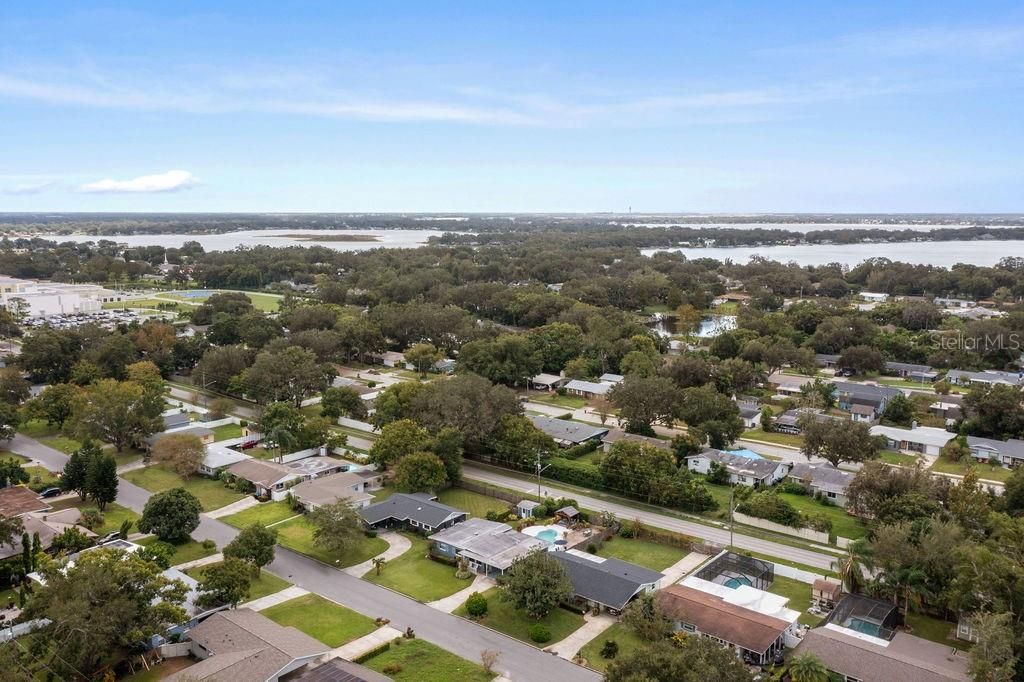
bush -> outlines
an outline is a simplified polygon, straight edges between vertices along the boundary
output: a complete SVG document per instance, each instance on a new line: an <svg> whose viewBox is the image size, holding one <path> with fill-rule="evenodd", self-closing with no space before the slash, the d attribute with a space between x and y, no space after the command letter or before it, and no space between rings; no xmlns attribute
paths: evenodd
<svg viewBox="0 0 1024 682"><path fill-rule="evenodd" d="M484 616L488 610L488 603L486 598L478 592L473 592L468 598L466 602L466 609L470 616L477 618Z"/></svg>
<svg viewBox="0 0 1024 682"><path fill-rule="evenodd" d="M777 488L779 492L798 495L807 495L808 491L800 483L793 481L787 481L780 484Z"/></svg>
<svg viewBox="0 0 1024 682"><path fill-rule="evenodd" d="M548 516L550 512L548 508L544 505L540 505L534 508L532 514L534 518L543 518Z"/></svg>
<svg viewBox="0 0 1024 682"><path fill-rule="evenodd" d="M88 529L93 531L103 525L104 521L104 515L96 508L92 507L88 507L81 510L81 524Z"/></svg>
<svg viewBox="0 0 1024 682"><path fill-rule="evenodd" d="M212 550L216 549L216 542L211 539L206 539L201 542L203 548L206 550Z"/></svg>
<svg viewBox="0 0 1024 682"><path fill-rule="evenodd" d="M599 467L587 462L580 462L559 457L553 457L550 461L546 474L551 479L586 488L603 489L603 476ZM561 507L548 507L553 510Z"/></svg>
<svg viewBox="0 0 1024 682"><path fill-rule="evenodd" d="M540 624L533 624L529 630L529 637L534 642L542 644L551 640L551 633L549 629Z"/></svg>
<svg viewBox="0 0 1024 682"><path fill-rule="evenodd" d="M785 500L777 495L772 491L764 491L753 494L745 501L736 506L736 511L751 516L764 519L784 525L796 528L804 527L804 519L798 510Z"/></svg>
<svg viewBox="0 0 1024 682"><path fill-rule="evenodd" d="M387 651L391 648L391 642L386 642L352 659L352 663L363 663L378 655ZM399 639L395 640L396 643L402 641Z"/></svg>
<svg viewBox="0 0 1024 682"><path fill-rule="evenodd" d="M586 551L591 554L597 554L598 550L598 546L594 543L592 542L587 545Z"/></svg>
<svg viewBox="0 0 1024 682"><path fill-rule="evenodd" d="M601 657L607 659L613 659L616 657L619 650L619 646L615 640L606 640L603 645L600 651Z"/></svg>
<svg viewBox="0 0 1024 682"><path fill-rule="evenodd" d="M395 675L401 672L402 668L401 664L396 662L392 662L387 664L382 667L382 672L386 675Z"/></svg>

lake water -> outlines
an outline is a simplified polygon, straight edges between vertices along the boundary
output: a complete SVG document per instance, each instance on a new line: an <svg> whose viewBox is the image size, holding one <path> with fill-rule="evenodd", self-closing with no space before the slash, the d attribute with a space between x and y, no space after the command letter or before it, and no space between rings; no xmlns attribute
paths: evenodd
<svg viewBox="0 0 1024 682"><path fill-rule="evenodd" d="M697 338L712 338L737 327L737 318L733 315L710 315L702 318L696 334ZM676 315L661 315L648 325L661 336L670 337L678 332Z"/></svg>
<svg viewBox="0 0 1024 682"><path fill-rule="evenodd" d="M649 256L659 252L678 252L692 259L707 258L744 264L754 255L783 262L794 262L800 265L822 265L835 262L854 266L870 258L883 257L891 260L917 264L926 264L947 267L960 263L988 266L994 265L1001 259L1009 256L1024 257L1024 240L993 240L985 241L874 243L841 245L831 244L811 244L790 246L681 248L672 249L660 248L643 249L642 253Z"/></svg>
<svg viewBox="0 0 1024 682"><path fill-rule="evenodd" d="M953 229L963 227L971 227L980 223L965 223L957 225L949 224L945 225L933 224L898 224L844 223L692 223L683 222L663 223L633 223L618 221L623 225L652 228L665 227L711 228L720 229L745 229L784 230L803 233L822 230L856 230L879 229L895 231L904 230L927 231L935 229Z"/></svg>
<svg viewBox="0 0 1024 682"><path fill-rule="evenodd" d="M322 246L342 251L359 251L377 248L413 248L425 244L430 237L443 235L442 231L428 230L403 230L399 229L377 230L306 230L296 228L286 229L237 231L217 234L144 234L103 236L85 235L56 235L38 234L41 238L64 242L82 243L104 239L133 246L164 246L170 248L180 248L186 241L198 241L206 251L219 251L232 250L240 246ZM326 237L333 235L354 235L358 237L376 237L377 241L339 241L319 240L315 237ZM297 239L284 235L312 235L312 239Z"/></svg>

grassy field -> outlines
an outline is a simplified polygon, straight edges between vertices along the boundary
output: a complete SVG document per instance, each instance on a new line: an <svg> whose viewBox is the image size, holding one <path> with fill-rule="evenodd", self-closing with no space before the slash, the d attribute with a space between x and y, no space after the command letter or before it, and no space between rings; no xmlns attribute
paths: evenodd
<svg viewBox="0 0 1024 682"><path fill-rule="evenodd" d="M956 624L918 613L911 612L906 618L906 622L912 629L912 634L925 639L962 650L970 647L972 643L956 639L955 634Z"/></svg>
<svg viewBox="0 0 1024 682"><path fill-rule="evenodd" d="M472 580L455 578L455 567L428 558L430 541L417 535L408 533L403 535L412 542L412 547L402 555L387 562L380 575L376 575L376 570L372 569L363 576L365 580L387 587L407 595L422 602L429 602L446 597L470 585Z"/></svg>
<svg viewBox="0 0 1024 682"><path fill-rule="evenodd" d="M92 530L99 535L102 535L119 530L122 523L126 520L137 521L141 516L135 512L115 503L109 503L103 512L104 522L102 526ZM77 497L71 498L52 503L54 510L66 509L71 507L84 508L95 506L88 502L83 502Z"/></svg>
<svg viewBox="0 0 1024 682"><path fill-rule="evenodd" d="M618 644L618 657L626 656L636 649L644 645L644 641L635 634L632 629L618 621L584 646L581 650L582 656L586 659L588 667L604 672L611 660L601 657L600 652L606 641L613 640Z"/></svg>
<svg viewBox="0 0 1024 682"><path fill-rule="evenodd" d="M175 551L171 558L171 565L178 565L186 563L210 556L218 552L217 548L206 549L200 542L191 539L183 544L174 545ZM148 536L135 541L136 543L144 546L152 544L158 540L156 536Z"/></svg>
<svg viewBox="0 0 1024 682"><path fill-rule="evenodd" d="M41 466L23 467L30 477L30 483L41 483L49 485L58 485L60 478L60 472L52 472Z"/></svg>
<svg viewBox="0 0 1024 682"><path fill-rule="evenodd" d="M585 621L582 616L566 609L556 608L546 617L540 620L533 619L524 612L515 610L511 603L501 599L498 588L492 588L482 594L487 598L488 612L479 622L512 637L531 644L536 644L529 638L529 631L532 626L539 623L548 628L552 636L551 641L539 645L543 647L560 641L583 625ZM464 604L456 609L453 613L460 616L469 617Z"/></svg>
<svg viewBox="0 0 1024 682"><path fill-rule="evenodd" d="M800 448L803 444L803 439L801 436L774 432L766 432L759 428L745 430L740 438L762 441L785 446Z"/></svg>
<svg viewBox="0 0 1024 682"><path fill-rule="evenodd" d="M242 433L241 425L236 424L226 424L212 428L213 429L215 441L221 441L241 437Z"/></svg>
<svg viewBox="0 0 1024 682"><path fill-rule="evenodd" d="M546 394L531 394L530 397L531 402L546 404L573 410L582 408L587 406L587 400L581 397L565 395L567 396Z"/></svg>
<svg viewBox="0 0 1024 682"><path fill-rule="evenodd" d="M273 295L256 293L245 292L247 297L252 301L254 307L258 310L265 312L274 312L278 311L280 302L282 297Z"/></svg>
<svg viewBox="0 0 1024 682"><path fill-rule="evenodd" d="M774 594L789 598L788 607L802 613L798 620L802 623L812 626L816 625L823 619L807 613L811 600L811 585L792 579L776 575L771 586L768 591Z"/></svg>
<svg viewBox="0 0 1024 682"><path fill-rule="evenodd" d="M493 511L498 513L506 511L511 507L509 503L471 491L459 488L448 488L438 494L438 500L442 503L467 512L473 517L485 518L487 511Z"/></svg>
<svg viewBox="0 0 1024 682"><path fill-rule="evenodd" d="M490 682L497 674L488 673L479 665L461 658L422 639L394 641L388 650L363 662L364 665L378 672L388 668L387 676L397 682Z"/></svg>
<svg viewBox="0 0 1024 682"><path fill-rule="evenodd" d="M314 594L308 594L260 611L263 615L283 626L292 626L333 648L337 647L374 631L377 627L372 619Z"/></svg>
<svg viewBox="0 0 1024 682"><path fill-rule="evenodd" d="M917 464L919 460L918 456L912 455L904 454L889 450L883 450L879 455L878 459L884 462L901 466L906 466L911 467Z"/></svg>
<svg viewBox="0 0 1024 682"><path fill-rule="evenodd" d="M615 537L604 543L597 554L602 557L611 557L644 566L653 570L660 571L676 563L688 553L678 548L645 540Z"/></svg>
<svg viewBox="0 0 1024 682"><path fill-rule="evenodd" d="M931 468L932 471L960 475L965 475L969 467L973 466L977 471L980 478L1003 482L1009 479L1012 473L1012 469L1007 469L1000 466L992 466L986 463L977 463L953 462L941 457L935 461Z"/></svg>
<svg viewBox="0 0 1024 682"><path fill-rule="evenodd" d="M374 538L362 537L357 545L342 554L330 553L313 543L313 527L305 517L298 517L274 527L278 532L278 543L285 547L306 555L332 566L342 568L357 564L367 560L385 551L388 546L386 541L378 537Z"/></svg>
<svg viewBox="0 0 1024 682"><path fill-rule="evenodd" d="M202 505L204 511L214 510L243 498L244 495L228 488L220 481L200 476L194 476L186 480L161 465L153 465L124 473L123 478L151 492L160 492L178 487L183 487L197 497Z"/></svg>
<svg viewBox="0 0 1024 682"><path fill-rule="evenodd" d="M277 576L270 573L265 569L260 572L260 577L251 579L248 600L252 600L276 593L286 588L291 586L291 583ZM218 563L214 563L188 569L184 572L201 583L204 573L211 567L219 565Z"/></svg>
<svg viewBox="0 0 1024 682"><path fill-rule="evenodd" d="M278 502L266 502L220 519L225 522L238 528L243 528L257 522L269 525L300 515L300 513L293 511L285 501Z"/></svg>
<svg viewBox="0 0 1024 682"><path fill-rule="evenodd" d="M149 299L138 299L119 302L108 302L102 304L102 308L108 310L135 309L151 309L170 312L191 311L194 307L184 303L176 303L172 301L151 298Z"/></svg>
<svg viewBox="0 0 1024 682"><path fill-rule="evenodd" d="M842 507L834 506L825 506L810 496L785 493L779 493L779 497L787 501L800 511L810 514L823 514L832 521L832 533L838 536L852 539L856 539L866 535L867 530L863 523L855 517L848 514Z"/></svg>

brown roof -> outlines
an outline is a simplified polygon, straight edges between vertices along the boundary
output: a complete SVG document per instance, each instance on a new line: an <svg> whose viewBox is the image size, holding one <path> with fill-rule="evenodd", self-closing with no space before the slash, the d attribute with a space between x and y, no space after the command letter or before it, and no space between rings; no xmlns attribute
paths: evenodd
<svg viewBox="0 0 1024 682"><path fill-rule="evenodd" d="M884 646L845 633L830 626L810 629L793 653L795 655L810 652L819 658L829 670L867 682L887 682L894 679L903 682L962 682L970 679L967 673L967 658L961 654L954 654L951 647L899 632Z"/></svg>
<svg viewBox="0 0 1024 682"><path fill-rule="evenodd" d="M96 537L96 533L76 524L81 520L81 512L76 508L72 507L54 512L36 512L27 514L22 517L24 531L31 536L38 534L43 549L49 549L56 536L71 528L75 528L86 537ZM22 553L21 540L20 535L10 544L0 545L0 560Z"/></svg>
<svg viewBox="0 0 1024 682"><path fill-rule="evenodd" d="M269 487L286 476L296 473L281 464L253 459L248 459L236 463L227 468L230 473L253 483L257 483Z"/></svg>
<svg viewBox="0 0 1024 682"><path fill-rule="evenodd" d="M352 490L353 486L362 486L365 482L364 478L352 472L341 472L306 481L292 488L292 493L296 499L304 503L318 505L332 504L342 499L346 499L355 502L373 498L366 492Z"/></svg>
<svg viewBox="0 0 1024 682"><path fill-rule="evenodd" d="M319 656L329 651L328 647L293 627L284 627L247 607L217 612L189 631L190 640L210 653L210 657L165 679L170 680L202 680L216 678L224 680L261 680L276 679L276 673L295 660Z"/></svg>
<svg viewBox="0 0 1024 682"><path fill-rule="evenodd" d="M661 607L670 618L696 626L701 633L710 635L753 652L763 653L778 639L789 626L786 621L759 613L724 601L720 597L681 585L673 585L660 591L657 596Z"/></svg>
<svg viewBox="0 0 1024 682"><path fill-rule="evenodd" d="M814 580L812 589L825 595L830 595L836 598L841 592L841 584L821 578L819 578Z"/></svg>
<svg viewBox="0 0 1024 682"><path fill-rule="evenodd" d="M34 492L25 486L10 486L5 488L0 488L0 516L9 518L35 511L44 511L52 508Z"/></svg>

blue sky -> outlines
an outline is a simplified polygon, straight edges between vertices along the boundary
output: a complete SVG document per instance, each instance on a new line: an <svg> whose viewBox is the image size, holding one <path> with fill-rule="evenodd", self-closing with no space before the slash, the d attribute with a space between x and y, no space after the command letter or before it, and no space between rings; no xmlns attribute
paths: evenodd
<svg viewBox="0 0 1024 682"><path fill-rule="evenodd" d="M546 3L135 2L15 2L0 5L0 211L552 211L749 212L771 211L1024 212L1024 3L912 2L786 3Z"/></svg>

